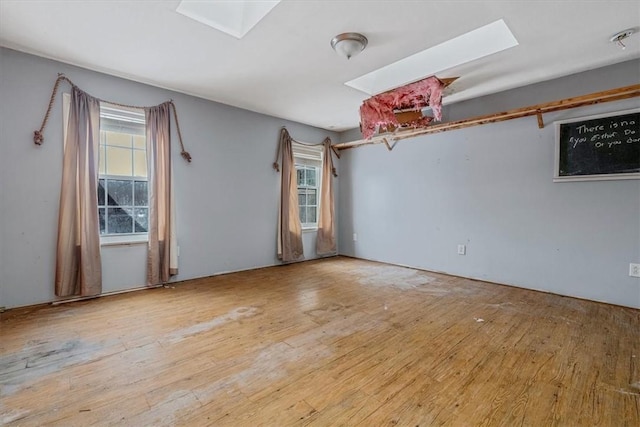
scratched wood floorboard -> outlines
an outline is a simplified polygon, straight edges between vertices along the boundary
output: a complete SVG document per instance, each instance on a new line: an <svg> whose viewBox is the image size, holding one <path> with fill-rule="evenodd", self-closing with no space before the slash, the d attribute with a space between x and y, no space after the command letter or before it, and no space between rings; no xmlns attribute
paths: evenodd
<svg viewBox="0 0 640 427"><path fill-rule="evenodd" d="M0 425L15 426L386 426L640 426L640 311L378 263L339 257L182 282L174 286L55 306L43 306L11 310L0 315Z"/></svg>

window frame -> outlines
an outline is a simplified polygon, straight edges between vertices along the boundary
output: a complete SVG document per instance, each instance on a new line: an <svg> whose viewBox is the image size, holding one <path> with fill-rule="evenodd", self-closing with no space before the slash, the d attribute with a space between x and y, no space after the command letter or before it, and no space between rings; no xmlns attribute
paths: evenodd
<svg viewBox="0 0 640 427"><path fill-rule="evenodd" d="M98 180L104 180L104 205L98 204L98 209L105 209L105 233L100 233L101 245L135 243L143 243L148 241L148 231L140 232L135 232L135 218L133 218L132 233L107 233L108 227L108 220L107 211L116 207L108 205L108 191L109 181L132 181L132 206L120 206L124 209L132 209L140 208L147 209L147 218L149 209L148 200L148 176L135 175L135 152L142 152L146 154L146 144L144 149L137 148L132 139L130 147L112 146L118 148L124 148L130 150L132 167L131 175L113 175L107 174L108 166L108 157L104 158L104 174L98 174ZM100 109L100 144L99 155L106 155L107 147L110 147L107 140L107 132L115 132L133 137L139 135L132 132L120 131L104 126L104 119L114 119L123 122L129 121L135 124L134 127L142 127L142 134L146 139L145 130L144 110L121 107L101 102ZM147 182L147 203L143 206L135 206L135 182Z"/></svg>
<svg viewBox="0 0 640 427"><path fill-rule="evenodd" d="M320 211L320 199L322 179L323 153L323 145L309 145L293 142L292 147L294 158L294 166L296 170L296 181L299 167L310 168L315 168L316 172L316 187L305 186L304 189L316 189L316 221L312 223L300 221L303 232L317 231ZM305 208L306 207L315 205L304 204ZM298 202L298 208L300 208L300 199ZM298 191L301 189L298 186Z"/></svg>

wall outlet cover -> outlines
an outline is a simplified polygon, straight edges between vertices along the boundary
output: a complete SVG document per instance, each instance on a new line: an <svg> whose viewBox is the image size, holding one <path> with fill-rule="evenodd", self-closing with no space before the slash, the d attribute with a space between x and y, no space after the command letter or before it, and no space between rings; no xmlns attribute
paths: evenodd
<svg viewBox="0 0 640 427"><path fill-rule="evenodd" d="M466 246L464 245L458 245L457 252L460 255L465 255L466 253Z"/></svg>
<svg viewBox="0 0 640 427"><path fill-rule="evenodd" d="M629 268L629 276L633 277L637 277L640 278L640 263L630 263Z"/></svg>

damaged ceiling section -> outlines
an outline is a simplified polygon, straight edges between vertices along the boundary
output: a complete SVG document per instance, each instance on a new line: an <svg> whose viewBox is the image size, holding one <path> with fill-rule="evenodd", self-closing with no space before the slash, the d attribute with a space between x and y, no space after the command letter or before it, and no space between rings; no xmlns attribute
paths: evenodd
<svg viewBox="0 0 640 427"><path fill-rule="evenodd" d="M441 121L442 96L444 89L456 79L453 78L442 80L432 76L371 97L363 102L360 108L360 127L364 139L369 139L379 133L392 132L399 128L417 128L427 126L434 120Z"/></svg>

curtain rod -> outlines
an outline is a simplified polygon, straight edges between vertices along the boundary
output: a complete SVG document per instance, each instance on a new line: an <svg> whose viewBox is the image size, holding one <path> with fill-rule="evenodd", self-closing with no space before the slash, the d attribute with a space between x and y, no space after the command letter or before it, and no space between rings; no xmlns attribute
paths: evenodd
<svg viewBox="0 0 640 427"><path fill-rule="evenodd" d="M286 132L291 141L299 144L309 146L313 146L324 145L325 141L328 140L331 142L330 138L326 137L322 142L318 143L310 143L297 140L292 138L289 133L286 127L287 126L282 126L281 131L282 132ZM330 147L332 151L338 159L340 159L340 155L338 150L336 149L336 145L332 144L330 146Z"/></svg>
<svg viewBox="0 0 640 427"><path fill-rule="evenodd" d="M62 73L58 73L58 76L55 82L50 99L48 107L39 130L34 131L34 135L33 140L36 145L41 145L44 141L43 133L49 118L54 102L57 93L61 82L66 81L73 88L88 94L77 86L67 77ZM168 102L173 110L174 119L181 149L181 156L188 162L192 161L191 155L184 148L183 141L178 119L176 107L172 99L166 102ZM145 107L129 105L105 100L89 95L100 102L107 103L117 106L126 108L147 109L154 107Z"/></svg>

